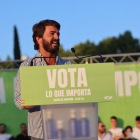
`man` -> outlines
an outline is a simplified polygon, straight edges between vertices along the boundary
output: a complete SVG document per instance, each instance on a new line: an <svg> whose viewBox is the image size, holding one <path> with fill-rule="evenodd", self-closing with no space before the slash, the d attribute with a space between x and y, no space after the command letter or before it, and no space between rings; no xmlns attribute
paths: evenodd
<svg viewBox="0 0 140 140"><path fill-rule="evenodd" d="M98 122L98 140L113 140L112 136L108 133L105 132L105 126L102 122Z"/></svg>
<svg viewBox="0 0 140 140"><path fill-rule="evenodd" d="M4 124L0 124L0 140L9 140L10 138L11 137L13 136L11 134L7 134L6 131L6 125Z"/></svg>
<svg viewBox="0 0 140 140"><path fill-rule="evenodd" d="M117 137L122 136L122 133L123 129L122 128L118 128L117 125L117 119L114 115L112 118L111 116L111 129L107 130L109 131L113 134L112 135L113 138Z"/></svg>
<svg viewBox="0 0 140 140"><path fill-rule="evenodd" d="M137 116L135 121L136 125L137 126L133 128L133 133L132 134L133 138L135 138L139 140L140 140L140 116Z"/></svg>
<svg viewBox="0 0 140 140"><path fill-rule="evenodd" d="M27 134L27 128L25 123L22 123L20 126L21 134L20 134L15 138L18 140L30 140Z"/></svg>
<svg viewBox="0 0 140 140"><path fill-rule="evenodd" d="M55 65L59 65L72 64L72 62L68 60L65 60L57 56L59 49L60 42L59 37L60 33L59 32L60 28L60 24L57 22L53 20L43 20L45 21L41 21L33 26L33 33L34 49L39 51L36 56L32 58L27 60L21 64L21 67L26 66L31 66L32 63L33 65L34 66ZM20 72L18 69L18 71L15 84L15 103L17 107L21 110L26 109L28 109L28 135L32 137L31 138L32 140L43 139L42 124L41 115L40 106L21 106L21 98L20 79ZM55 57L53 58L34 58L36 57Z"/></svg>

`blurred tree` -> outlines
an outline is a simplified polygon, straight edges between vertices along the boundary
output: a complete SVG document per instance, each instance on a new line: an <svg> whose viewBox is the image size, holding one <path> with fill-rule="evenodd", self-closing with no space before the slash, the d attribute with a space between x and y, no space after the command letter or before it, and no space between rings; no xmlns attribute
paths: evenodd
<svg viewBox="0 0 140 140"><path fill-rule="evenodd" d="M14 68L14 63L12 62L9 63L7 62L5 64L7 68ZM11 61L11 57L8 55L6 59L6 61L10 61Z"/></svg>
<svg viewBox="0 0 140 140"><path fill-rule="evenodd" d="M15 25L14 28L14 59L17 60L15 59L20 59L21 58L20 51L19 41L18 36L17 29Z"/></svg>
<svg viewBox="0 0 140 140"><path fill-rule="evenodd" d="M9 55L8 55L6 59L6 61L10 61L11 59Z"/></svg>
<svg viewBox="0 0 140 140"><path fill-rule="evenodd" d="M97 47L99 54L115 54L117 51L118 47L117 42L117 38L113 37L111 38L107 38L100 42Z"/></svg>
<svg viewBox="0 0 140 140"><path fill-rule="evenodd" d="M0 57L0 69L2 69L3 65L1 62L2 61Z"/></svg>
<svg viewBox="0 0 140 140"><path fill-rule="evenodd" d="M16 26L14 26L14 59L16 60L20 60L21 57L20 50L19 42L17 30ZM18 68L17 64L16 66L15 64L15 68ZM20 62L17 62L18 65L20 65Z"/></svg>
<svg viewBox="0 0 140 140"><path fill-rule="evenodd" d="M62 45L60 45L58 55L61 57L67 57L74 56L74 54L70 51L69 50L65 51Z"/></svg>
<svg viewBox="0 0 140 140"><path fill-rule="evenodd" d="M80 43L72 47L74 47L76 51L76 53L79 56L99 54L108 54L125 53L129 53L140 52L140 40L136 38L133 37L130 31L127 31L123 33L125 34L121 34L117 37L112 37L104 39L97 45L92 42L91 43L88 39L85 43ZM17 30L15 25L14 28L14 59L20 59L20 48L19 44ZM58 55L61 57L65 57L76 56L69 50L64 50L63 46L61 45L60 44L59 51ZM11 60L11 59L8 55L6 60ZM4 63L2 63L2 66L6 66L6 64ZM126 61L129 61L127 58ZM13 67L13 65L9 67ZM16 64L15 67L16 68L17 68ZM135 57L134 57L134 58L138 59ZM119 59L120 58L116 59L119 60Z"/></svg>
<svg viewBox="0 0 140 140"><path fill-rule="evenodd" d="M12 62L3 62L5 63L0 63L0 69L3 68L8 68L6 69L13 68L14 68L14 63ZM10 61L11 59L9 55L8 55L6 59L6 61Z"/></svg>
<svg viewBox="0 0 140 140"><path fill-rule="evenodd" d="M127 31L123 33L125 34L121 34L117 37L112 37L104 39L97 45L96 45L88 40L84 43L80 43L74 46L75 50L76 50L76 54L79 56L89 55L96 54L108 54L125 53L129 53L140 52L140 44L139 39L133 37L130 31ZM74 56L74 54L70 52L72 51L67 50L67 51L64 50L62 44L60 47L59 54L60 56L65 57ZM129 61L128 57L125 61ZM118 62L120 58L117 58ZM136 59L138 58L132 57ZM113 60L109 60L107 61L111 61Z"/></svg>
<svg viewBox="0 0 140 140"><path fill-rule="evenodd" d="M84 55L88 55L97 54L97 48L95 44L87 40L85 43L81 43L74 46L75 50L76 50L76 54L80 56ZM59 56L63 57L76 56L70 51L72 50L69 50L65 51L62 45L60 45L59 50Z"/></svg>
<svg viewBox="0 0 140 140"><path fill-rule="evenodd" d="M77 45L74 46L75 50L76 50L76 54L80 56L87 55L97 54L98 52L97 53L97 49L96 45L88 40L84 43L81 43Z"/></svg>
<svg viewBox="0 0 140 140"><path fill-rule="evenodd" d="M91 55L98 54L96 45L92 42L91 43L88 39L85 43L81 43L77 45L74 46L75 50L77 55L80 56ZM74 60L78 63L82 60Z"/></svg>
<svg viewBox="0 0 140 140"><path fill-rule="evenodd" d="M140 50L140 44L138 39L132 37L131 33L130 31L126 31L124 34L120 35L118 36L120 37L114 37L105 39L98 44L98 52L101 54L109 54L124 53L130 53L139 52ZM128 62L130 61L127 57L124 61L128 61ZM117 58L118 62L120 59L121 58ZM132 58L136 59L138 58L134 57Z"/></svg>
<svg viewBox="0 0 140 140"><path fill-rule="evenodd" d="M139 40L135 38L133 38L130 31L126 31L123 35L119 35L118 40L118 46L122 53L129 53L138 52L140 49L140 47Z"/></svg>
<svg viewBox="0 0 140 140"><path fill-rule="evenodd" d="M118 38L114 37L105 39L98 44L98 52L101 54L109 54L124 53L131 53L138 52L140 51L140 47L139 40L135 38L133 38L130 31L126 31L123 35L119 35L119 37Z"/></svg>
<svg viewBox="0 0 140 140"><path fill-rule="evenodd" d="M59 49L58 55L62 57L64 56L65 52L62 45L61 46L60 44Z"/></svg>

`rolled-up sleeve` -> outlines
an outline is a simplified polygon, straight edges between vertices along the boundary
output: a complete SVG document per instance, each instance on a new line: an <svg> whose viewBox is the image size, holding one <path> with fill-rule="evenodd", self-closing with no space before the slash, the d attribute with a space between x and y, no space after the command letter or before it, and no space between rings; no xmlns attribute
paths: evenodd
<svg viewBox="0 0 140 140"><path fill-rule="evenodd" d="M17 106L18 109L22 110L26 109L22 106L21 105L21 93L20 80L20 69L19 69L16 77L15 84L15 88L14 86L15 90L15 97L14 101L16 106Z"/></svg>

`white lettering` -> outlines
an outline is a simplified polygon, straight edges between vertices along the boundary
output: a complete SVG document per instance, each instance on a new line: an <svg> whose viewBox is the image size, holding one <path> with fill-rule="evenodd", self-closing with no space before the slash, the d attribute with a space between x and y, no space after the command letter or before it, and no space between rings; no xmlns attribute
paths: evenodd
<svg viewBox="0 0 140 140"><path fill-rule="evenodd" d="M66 90L66 96L87 96L91 95L91 93L90 89L72 89L70 90Z"/></svg>
<svg viewBox="0 0 140 140"><path fill-rule="evenodd" d="M64 94L64 90L55 90L54 92L54 96L57 97L64 97L65 95Z"/></svg>
<svg viewBox="0 0 140 140"><path fill-rule="evenodd" d="M131 96L131 86L133 86L137 84L137 76L135 71L124 71L124 76L125 84L125 88L126 96Z"/></svg>
<svg viewBox="0 0 140 140"><path fill-rule="evenodd" d="M50 89L51 88L55 88L56 78L56 69L53 69L53 71L51 75L51 70L49 69L45 70L47 71L48 81Z"/></svg>
<svg viewBox="0 0 140 140"><path fill-rule="evenodd" d="M70 75L71 87L75 87L75 80L74 73L76 72L76 68L68 68L68 72L70 72Z"/></svg>
<svg viewBox="0 0 140 140"><path fill-rule="evenodd" d="M140 90L140 70L138 74L139 86L139 92Z"/></svg>
<svg viewBox="0 0 140 140"><path fill-rule="evenodd" d="M1 103L6 103L5 95L4 84L3 78L0 78L0 99Z"/></svg>
<svg viewBox="0 0 140 140"><path fill-rule="evenodd" d="M68 96L73 96L73 90L66 90L67 97Z"/></svg>
<svg viewBox="0 0 140 140"><path fill-rule="evenodd" d="M68 83L67 78L67 71L64 69L59 69L58 72L58 83L59 87L64 88L66 87ZM63 79L63 80L62 81L62 79Z"/></svg>
<svg viewBox="0 0 140 140"><path fill-rule="evenodd" d="M116 71L115 74L115 80L116 94L118 91L118 96L123 97L124 95L123 86L123 82L122 71Z"/></svg>
<svg viewBox="0 0 140 140"><path fill-rule="evenodd" d="M85 87L87 87L87 80L86 75L85 68L78 68L78 82L77 80L78 84L77 82L77 87L81 87L82 83L84 86Z"/></svg>
<svg viewBox="0 0 140 140"><path fill-rule="evenodd" d="M47 91L46 92L46 97L52 97L52 91L50 89L49 94L48 96Z"/></svg>

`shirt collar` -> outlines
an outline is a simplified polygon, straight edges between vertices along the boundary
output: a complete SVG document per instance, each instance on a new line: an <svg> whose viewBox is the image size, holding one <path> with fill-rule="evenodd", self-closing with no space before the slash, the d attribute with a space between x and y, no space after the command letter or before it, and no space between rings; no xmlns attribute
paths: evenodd
<svg viewBox="0 0 140 140"><path fill-rule="evenodd" d="M101 139L104 138L106 134L106 133L107 132L103 133L102 137L97 136Z"/></svg>
<svg viewBox="0 0 140 140"><path fill-rule="evenodd" d="M136 130L140 131L140 128L139 130L136 126L135 128Z"/></svg>
<svg viewBox="0 0 140 140"><path fill-rule="evenodd" d="M43 59L45 58L38 58L42 63L42 65L47 65L45 60ZM34 56L37 57L45 57L39 52ZM56 56L56 65L57 65L59 60L59 56Z"/></svg>

